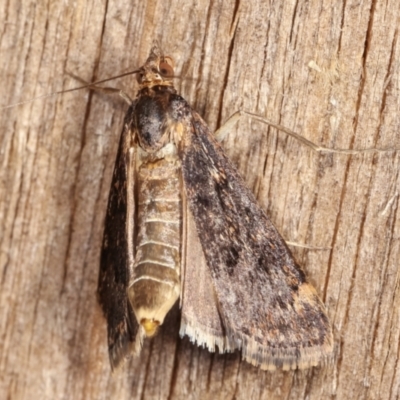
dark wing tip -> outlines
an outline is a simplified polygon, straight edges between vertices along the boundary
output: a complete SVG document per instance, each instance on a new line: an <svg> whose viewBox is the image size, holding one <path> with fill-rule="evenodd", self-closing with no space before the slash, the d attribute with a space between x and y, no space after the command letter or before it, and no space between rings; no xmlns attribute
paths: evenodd
<svg viewBox="0 0 400 400"><path fill-rule="evenodd" d="M116 342L109 347L109 355L110 365L113 373L120 365L122 365L125 360L129 358L131 346L131 343L127 335L123 335Z"/></svg>
<svg viewBox="0 0 400 400"><path fill-rule="evenodd" d="M145 336L143 330L139 328L138 324L136 323L133 328L130 325L123 333L118 335L116 339L111 344L109 340L109 355L110 365L113 372L121 366L125 361L129 359L131 355L137 355L140 353L144 337Z"/></svg>

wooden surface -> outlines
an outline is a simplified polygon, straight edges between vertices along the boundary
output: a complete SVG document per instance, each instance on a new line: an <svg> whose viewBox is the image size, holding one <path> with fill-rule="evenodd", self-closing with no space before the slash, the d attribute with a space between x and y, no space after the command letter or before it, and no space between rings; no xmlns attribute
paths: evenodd
<svg viewBox="0 0 400 400"><path fill-rule="evenodd" d="M30 399L397 399L400 395L400 294L399 275L400 245L399 178L400 151L351 155L318 154L284 134L245 117L229 135L223 145L285 239L307 246L291 248L326 304L335 335L335 355L331 365L295 372L263 372L241 361L238 354L214 355L178 338L179 310L172 312L160 334L153 341L146 342L142 353L111 376L106 347L106 325L96 300L96 292L101 234L113 164L126 105L121 99L83 90L41 100L0 111L0 398L13 400ZM46 93L78 86L67 71L91 81L135 69L143 63L155 38L176 61L177 88L215 130L234 112L241 109L264 116L327 148L400 148L400 74L399 1L351 2L325 1L297 2L235 1L94 1L18 0L0 2L0 70L1 106L5 106ZM136 89L134 77L111 82L134 96Z"/></svg>

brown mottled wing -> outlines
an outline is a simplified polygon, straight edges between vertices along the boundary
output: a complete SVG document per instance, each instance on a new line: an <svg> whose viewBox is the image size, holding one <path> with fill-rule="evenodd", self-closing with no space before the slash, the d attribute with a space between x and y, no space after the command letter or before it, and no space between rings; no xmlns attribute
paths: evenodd
<svg viewBox="0 0 400 400"><path fill-rule="evenodd" d="M183 179L190 210L192 214L210 273L221 323L231 347L241 348L243 356L246 360L265 369L281 368L286 369L305 368L316 364L332 352L332 333L323 305L314 288L309 284L303 271L296 263L280 235L257 203L252 193L245 187L244 183L211 134L207 126L198 114L192 111L191 123L181 145ZM196 326L196 321L186 323ZM185 268L197 268L194 264Z"/></svg>
<svg viewBox="0 0 400 400"><path fill-rule="evenodd" d="M99 302L107 321L109 357L112 369L118 366L124 357L128 355L133 344L138 330L138 324L127 296L127 288L130 277L126 225L128 211L127 202L128 170L130 166L129 148L130 144L130 129L135 102L127 112L121 137L112 179L105 222L98 287Z"/></svg>

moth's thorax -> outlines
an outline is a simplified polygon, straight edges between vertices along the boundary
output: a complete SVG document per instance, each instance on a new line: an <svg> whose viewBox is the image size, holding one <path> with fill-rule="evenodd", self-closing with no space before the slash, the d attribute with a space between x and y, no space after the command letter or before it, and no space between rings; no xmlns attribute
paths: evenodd
<svg viewBox="0 0 400 400"><path fill-rule="evenodd" d="M174 87L157 86L151 89L147 88L139 92L138 100L135 109L135 117L136 133L139 144L142 149L149 153L153 153L159 150L170 141L174 128L174 122L172 117L170 108L171 102L171 97L176 93Z"/></svg>
<svg viewBox="0 0 400 400"><path fill-rule="evenodd" d="M163 322L166 315L179 297L180 291L181 239L182 214L180 162L173 144L169 143L157 153L149 154L142 150L139 150L137 172L137 194L136 199L138 232L135 240L134 269L133 279L129 285L128 294L137 319L145 331L146 336L152 337L157 329Z"/></svg>

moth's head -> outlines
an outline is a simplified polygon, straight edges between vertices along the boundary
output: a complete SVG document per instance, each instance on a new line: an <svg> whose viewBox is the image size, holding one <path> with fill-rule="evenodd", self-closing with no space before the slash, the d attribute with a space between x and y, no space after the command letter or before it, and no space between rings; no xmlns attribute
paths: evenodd
<svg viewBox="0 0 400 400"><path fill-rule="evenodd" d="M151 87L159 85L168 86L173 86L174 68L174 63L171 57L163 55L160 50L158 46L154 46L151 50L150 54L146 62L139 70L137 74L137 78L138 82L142 88L147 87Z"/></svg>

